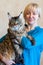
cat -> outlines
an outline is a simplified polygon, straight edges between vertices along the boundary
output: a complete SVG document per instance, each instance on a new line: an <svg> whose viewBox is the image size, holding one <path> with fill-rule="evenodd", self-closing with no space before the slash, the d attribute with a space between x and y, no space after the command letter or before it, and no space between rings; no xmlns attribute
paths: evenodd
<svg viewBox="0 0 43 65"><path fill-rule="evenodd" d="M15 37L12 32L13 32L18 29L17 29L14 28L15 30L12 30L12 27L15 25L15 22L16 22L16 24L19 24L19 28L21 26L22 22L20 23L20 21L22 21L22 19L19 19L20 16L21 16L21 12L19 16L16 16L16 17L11 17L8 12L8 17L9 17L9 27L7 31L8 33L6 34L5 39L0 43L0 52L3 56L16 62L16 63L23 63L23 59L22 58L20 59L20 54L22 54L22 48L20 44L18 44L19 42L15 39ZM0 65L6 65L2 61L0 61ZM15 39L14 41L12 41L13 38ZM19 21L19 22L16 22L16 21ZM15 48L15 47L17 47ZM16 40L16 41L15 40ZM15 41L15 42L14 41ZM15 44L16 43L16 44Z"/></svg>
<svg viewBox="0 0 43 65"><path fill-rule="evenodd" d="M26 27L28 27L27 23L26 25L23 17L23 13L22 12L17 16L12 17L8 11L7 15L8 13L9 23L9 28L7 30L8 33L7 33L5 38L1 44L0 42L0 52L3 56L16 62L17 63L24 63L23 58L22 59L21 55L22 57L23 47L20 43L21 43L21 39L23 35L27 37L29 39L30 39L31 42L34 43L34 41L33 37L29 36L31 35L26 34L25 26ZM5 64L0 61L0 65L5 65Z"/></svg>
<svg viewBox="0 0 43 65"><path fill-rule="evenodd" d="M19 41L18 39L19 43L20 43L22 36L24 36L24 35L28 38L29 38L32 43L33 46L35 42L35 41L33 37L27 34L26 29L27 27L28 29L28 24L26 24L24 18L23 17L23 13L21 12L19 16L13 17L11 17L10 13L8 13L9 19L9 32L10 32L14 35L15 35L17 40L18 37ZM23 20L23 21L22 22L22 20Z"/></svg>

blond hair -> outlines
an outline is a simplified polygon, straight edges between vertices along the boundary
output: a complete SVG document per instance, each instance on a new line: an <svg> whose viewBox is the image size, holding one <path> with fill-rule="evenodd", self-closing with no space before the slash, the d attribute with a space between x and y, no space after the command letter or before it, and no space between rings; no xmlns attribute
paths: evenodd
<svg viewBox="0 0 43 65"><path fill-rule="evenodd" d="M27 10L28 12L30 8L35 8L37 11L39 17L40 17L40 13L41 11L38 4L36 3L31 3L29 4L25 7L23 15L24 15L24 19L26 19Z"/></svg>

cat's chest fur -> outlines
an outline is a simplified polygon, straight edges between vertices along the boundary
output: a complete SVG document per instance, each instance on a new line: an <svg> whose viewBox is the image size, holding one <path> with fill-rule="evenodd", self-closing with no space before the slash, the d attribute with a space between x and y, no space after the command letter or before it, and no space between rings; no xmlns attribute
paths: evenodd
<svg viewBox="0 0 43 65"><path fill-rule="evenodd" d="M13 48L9 37L7 33L5 40L4 39L2 43L0 43L0 53L5 57L9 59L13 59L12 60L14 59L15 61L15 56L14 49ZM6 65L0 62L0 65L3 64L1 65Z"/></svg>

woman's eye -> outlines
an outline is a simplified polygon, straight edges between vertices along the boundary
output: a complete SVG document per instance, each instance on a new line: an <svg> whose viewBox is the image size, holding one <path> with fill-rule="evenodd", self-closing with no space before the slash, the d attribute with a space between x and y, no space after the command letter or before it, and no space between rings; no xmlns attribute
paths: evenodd
<svg viewBox="0 0 43 65"><path fill-rule="evenodd" d="M27 12L27 14L30 14L30 12Z"/></svg>

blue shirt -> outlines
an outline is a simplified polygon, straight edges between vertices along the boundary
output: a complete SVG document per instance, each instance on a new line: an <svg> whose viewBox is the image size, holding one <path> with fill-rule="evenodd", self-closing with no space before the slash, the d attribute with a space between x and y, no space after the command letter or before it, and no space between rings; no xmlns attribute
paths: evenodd
<svg viewBox="0 0 43 65"><path fill-rule="evenodd" d="M2 43L5 38L7 34L5 35L1 38L0 39L0 43Z"/></svg>
<svg viewBox="0 0 43 65"><path fill-rule="evenodd" d="M23 52L24 64L25 65L40 65L40 61L41 53L43 49L43 29L38 26L33 30L32 30L29 32L27 33L30 35L35 39L35 45L31 45L31 43L29 39L25 37L22 38L21 43L24 48Z"/></svg>
<svg viewBox="0 0 43 65"><path fill-rule="evenodd" d="M35 45L34 46L32 45L31 44L30 40L27 38L23 36L22 41L21 39L21 43L24 48L23 52L24 64L23 65L40 65L40 61L41 53L43 50L43 28L41 28L38 26L33 30L32 30L29 32L27 33L30 35L35 39ZM6 35L0 39L0 43L4 40ZM13 64L16 65L21 65L23 64Z"/></svg>

